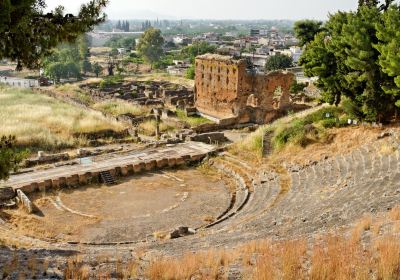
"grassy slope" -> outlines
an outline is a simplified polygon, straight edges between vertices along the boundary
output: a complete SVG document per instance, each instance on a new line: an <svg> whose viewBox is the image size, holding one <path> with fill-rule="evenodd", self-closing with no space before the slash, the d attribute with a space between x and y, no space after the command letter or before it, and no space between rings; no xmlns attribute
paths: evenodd
<svg viewBox="0 0 400 280"><path fill-rule="evenodd" d="M8 87L0 86L0 133L6 135L16 135L19 145L42 149L48 149L70 147L78 146L82 139L74 139L71 134L79 132L93 132L105 129L111 129L119 131L124 128L118 123L108 120L100 113L84 111L84 109L73 106L43 95L34 94L29 90L17 89Z"/></svg>

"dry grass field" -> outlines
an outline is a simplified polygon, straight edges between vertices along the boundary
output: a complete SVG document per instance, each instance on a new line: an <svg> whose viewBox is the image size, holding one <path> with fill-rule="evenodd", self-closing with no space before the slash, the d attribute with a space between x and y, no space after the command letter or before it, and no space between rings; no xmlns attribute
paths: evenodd
<svg viewBox="0 0 400 280"><path fill-rule="evenodd" d="M43 149L48 150L60 148L65 148L78 146L85 143L86 139L77 139L72 136L74 133L93 132L109 129L117 131L124 129L122 125L106 118L100 113L90 112L78 107L73 106L44 95L34 94L31 90L26 90L0 86L0 128L1 134L8 135L15 135L20 146L29 147L35 149Z"/></svg>

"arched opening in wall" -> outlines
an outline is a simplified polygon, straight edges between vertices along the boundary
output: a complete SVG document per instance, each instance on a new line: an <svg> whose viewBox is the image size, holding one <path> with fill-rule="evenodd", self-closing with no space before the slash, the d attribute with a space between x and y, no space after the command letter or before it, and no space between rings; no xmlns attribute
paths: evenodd
<svg viewBox="0 0 400 280"><path fill-rule="evenodd" d="M226 84L228 87L229 83L229 77L227 77L226 80Z"/></svg>
<svg viewBox="0 0 400 280"><path fill-rule="evenodd" d="M228 76L230 72L228 68L227 70L227 74Z"/></svg>
<svg viewBox="0 0 400 280"><path fill-rule="evenodd" d="M256 98L254 94L252 94L248 97L246 105L251 107L255 107L253 108L259 107L258 100L257 96Z"/></svg>
<svg viewBox="0 0 400 280"><path fill-rule="evenodd" d="M220 82L220 79L221 81L219 74L217 77L217 81Z"/></svg>
<svg viewBox="0 0 400 280"><path fill-rule="evenodd" d="M236 69L234 67L233 72L233 74L236 74Z"/></svg>

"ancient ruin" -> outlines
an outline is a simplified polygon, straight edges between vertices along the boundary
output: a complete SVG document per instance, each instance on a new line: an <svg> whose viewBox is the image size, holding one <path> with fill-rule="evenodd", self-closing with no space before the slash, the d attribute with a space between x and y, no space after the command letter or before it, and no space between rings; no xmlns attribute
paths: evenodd
<svg viewBox="0 0 400 280"><path fill-rule="evenodd" d="M279 113L286 109L290 106L290 98L289 89L295 77L292 73L284 72L273 72L266 74L258 74L245 59L236 60L228 56L206 54L196 58L195 67L196 74L195 89L195 105L199 113L207 117L215 119L221 123L246 123L251 122L260 124L269 122L277 117Z"/></svg>

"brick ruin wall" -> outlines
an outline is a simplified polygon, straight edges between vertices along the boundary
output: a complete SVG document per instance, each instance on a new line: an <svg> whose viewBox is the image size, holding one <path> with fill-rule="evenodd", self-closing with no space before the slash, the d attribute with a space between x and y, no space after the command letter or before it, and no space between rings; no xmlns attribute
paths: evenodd
<svg viewBox="0 0 400 280"><path fill-rule="evenodd" d="M195 71L196 71L195 90L195 106L200 113L219 119L235 119L236 122L241 123L249 122L262 123L269 122L284 109L290 106L290 99L289 90L294 78L293 73L277 72L273 72L265 75L257 74L253 74L247 70L247 64L245 60L234 60L227 56L211 55L204 55L196 58Z"/></svg>

